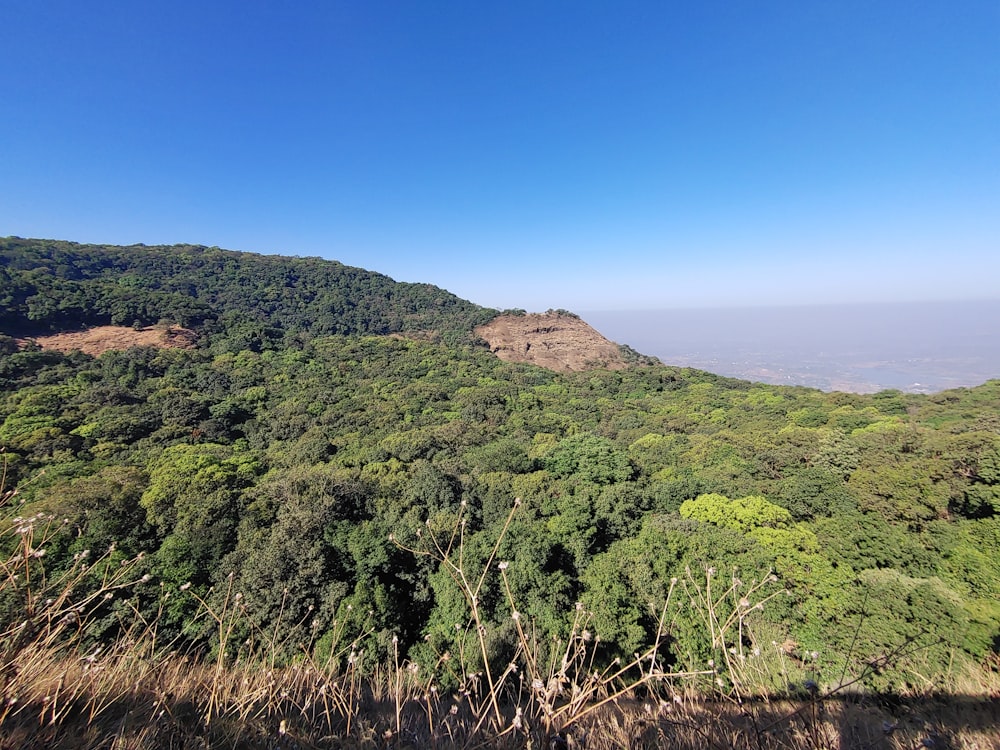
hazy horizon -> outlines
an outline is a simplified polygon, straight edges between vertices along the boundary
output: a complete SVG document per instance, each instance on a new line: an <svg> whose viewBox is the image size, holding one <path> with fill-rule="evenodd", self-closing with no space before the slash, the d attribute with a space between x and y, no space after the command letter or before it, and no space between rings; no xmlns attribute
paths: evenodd
<svg viewBox="0 0 1000 750"><path fill-rule="evenodd" d="M581 317L608 338L673 365L688 366L720 374L767 383L810 386L828 390L870 392L891 388L912 392L935 392L949 388L974 386L1000 376L1000 300L768 307L667 309L638 311L580 311Z"/></svg>

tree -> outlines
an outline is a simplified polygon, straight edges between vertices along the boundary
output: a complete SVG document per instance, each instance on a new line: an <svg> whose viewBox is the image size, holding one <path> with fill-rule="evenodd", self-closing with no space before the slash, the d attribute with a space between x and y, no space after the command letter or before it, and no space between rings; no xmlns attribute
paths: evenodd
<svg viewBox="0 0 1000 750"><path fill-rule="evenodd" d="M590 433L580 433L561 440L543 462L546 469L557 477L566 478L572 477L580 481L602 485L629 480L633 474L633 469L627 455L616 446L612 441Z"/></svg>
<svg viewBox="0 0 1000 750"><path fill-rule="evenodd" d="M759 528L784 528L791 523L791 515L786 509L771 503L761 496L749 496L732 500L718 493L702 494L693 500L685 501L680 508L680 515L684 518L706 522L743 533Z"/></svg>
<svg viewBox="0 0 1000 750"><path fill-rule="evenodd" d="M140 501L149 521L163 537L172 538L171 549L182 551L162 560L161 575L170 580L176 580L177 562L179 558L192 565L194 583L206 583L223 558L235 545L240 513L240 492L254 479L260 468L251 454L236 451L230 447L207 443L198 445L176 445L166 449L152 465L148 487L143 493Z"/></svg>

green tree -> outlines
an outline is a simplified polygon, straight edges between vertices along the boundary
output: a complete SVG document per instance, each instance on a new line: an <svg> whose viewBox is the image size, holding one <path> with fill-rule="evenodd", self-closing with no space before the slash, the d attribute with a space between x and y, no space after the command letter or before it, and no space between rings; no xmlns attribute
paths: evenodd
<svg viewBox="0 0 1000 750"><path fill-rule="evenodd" d="M149 521L165 539L172 539L168 548L173 551L169 557L161 556L160 573L166 579L182 584L177 571L193 568L191 582L206 584L225 555L233 549L236 541L236 530L239 523L241 491L253 481L260 468L253 456L235 450L231 447L212 444L176 445L166 449L152 465L148 487L143 493L140 501ZM186 563L182 567L177 564L181 559Z"/></svg>
<svg viewBox="0 0 1000 750"><path fill-rule="evenodd" d="M555 476L563 478L573 477L581 481L602 485L629 480L633 474L633 469L626 453L620 450L612 441L593 434L581 433L562 439L544 460L544 467Z"/></svg>
<svg viewBox="0 0 1000 750"><path fill-rule="evenodd" d="M759 528L783 528L791 523L791 515L788 510L772 503L759 496L750 496L731 500L725 496L715 493L701 495L692 500L685 501L680 508L680 516L709 523L743 533Z"/></svg>

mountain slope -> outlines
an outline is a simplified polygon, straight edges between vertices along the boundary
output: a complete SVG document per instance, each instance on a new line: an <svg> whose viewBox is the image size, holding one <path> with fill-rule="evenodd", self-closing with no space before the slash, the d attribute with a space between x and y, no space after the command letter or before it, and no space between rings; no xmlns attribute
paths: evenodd
<svg viewBox="0 0 1000 750"><path fill-rule="evenodd" d="M249 338L272 337L289 333L328 334L375 334L404 333L434 335L450 341L472 341L472 328L493 318L498 312L473 304L430 284L401 283L377 273L323 259L257 255L198 246L103 246L10 237L0 240L0 327L9 331L56 331L96 325L152 325L163 319L207 333L242 327Z"/></svg>

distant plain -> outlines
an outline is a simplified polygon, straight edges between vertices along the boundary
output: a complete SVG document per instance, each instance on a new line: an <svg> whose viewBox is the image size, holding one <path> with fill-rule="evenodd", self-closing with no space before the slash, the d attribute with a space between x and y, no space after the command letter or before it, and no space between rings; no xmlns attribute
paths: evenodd
<svg viewBox="0 0 1000 750"><path fill-rule="evenodd" d="M696 309L667 309L640 311L584 311L579 314L606 337L673 365L692 367L727 376L774 384L809 386L829 391L868 393L890 388L925 394L957 387L971 387L1000 376L1000 300L973 301Z"/></svg>

